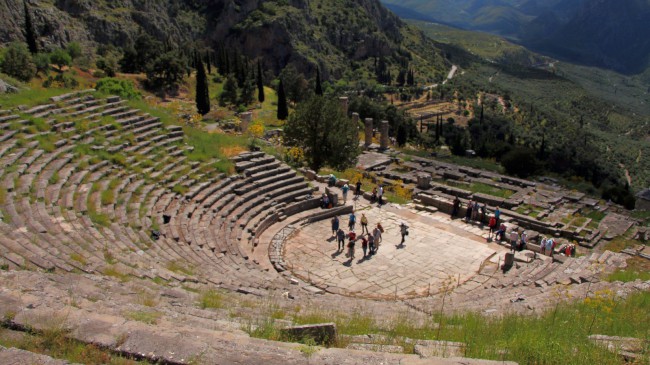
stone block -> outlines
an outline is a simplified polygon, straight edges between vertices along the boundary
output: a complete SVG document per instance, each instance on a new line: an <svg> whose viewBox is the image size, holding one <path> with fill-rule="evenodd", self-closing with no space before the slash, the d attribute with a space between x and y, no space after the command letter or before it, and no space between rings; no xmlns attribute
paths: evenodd
<svg viewBox="0 0 650 365"><path fill-rule="evenodd" d="M419 343L414 346L414 352L418 355L423 358L440 357L462 357L464 354L464 350L465 344L457 342L441 341L426 341L425 344L423 340L422 343Z"/></svg>
<svg viewBox="0 0 650 365"><path fill-rule="evenodd" d="M283 338L293 340L301 340L309 338L313 339L318 345L332 345L336 340L337 332L335 323L324 323L320 324L316 324L288 327L280 330Z"/></svg>
<svg viewBox="0 0 650 365"><path fill-rule="evenodd" d="M404 349L402 346L394 345L373 344L369 344L351 343L345 348L350 349L376 352L393 353L404 353Z"/></svg>

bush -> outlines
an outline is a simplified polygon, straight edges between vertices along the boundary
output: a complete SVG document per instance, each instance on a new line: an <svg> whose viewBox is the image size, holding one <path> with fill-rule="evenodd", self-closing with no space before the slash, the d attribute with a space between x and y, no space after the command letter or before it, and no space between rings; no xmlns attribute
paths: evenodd
<svg viewBox="0 0 650 365"><path fill-rule="evenodd" d="M36 72L47 76L50 70L50 58L48 54L43 53L39 53L33 56L33 64L34 62L36 68Z"/></svg>
<svg viewBox="0 0 650 365"><path fill-rule="evenodd" d="M536 157L535 151L525 148L515 148L502 157L501 163L508 174L512 174L522 178L525 178L538 172L540 165Z"/></svg>
<svg viewBox="0 0 650 365"><path fill-rule="evenodd" d="M72 89L78 87L79 83L74 77L68 74L63 73L59 73L55 76L49 76L43 83L43 87L48 88L63 88Z"/></svg>
<svg viewBox="0 0 650 365"><path fill-rule="evenodd" d="M50 61L57 66L60 72L64 66L69 66L72 62L72 57L65 50L61 49L57 49L50 53Z"/></svg>
<svg viewBox="0 0 650 365"><path fill-rule="evenodd" d="M117 95L123 98L128 99L138 99L142 96L136 89L133 82L130 80L110 78L104 78L97 81L95 89L106 94Z"/></svg>
<svg viewBox="0 0 650 365"><path fill-rule="evenodd" d="M32 61L31 55L26 45L19 43L11 43L7 48L4 55L4 59L1 66L1 70L8 75L26 82L30 80L36 74L36 67Z"/></svg>

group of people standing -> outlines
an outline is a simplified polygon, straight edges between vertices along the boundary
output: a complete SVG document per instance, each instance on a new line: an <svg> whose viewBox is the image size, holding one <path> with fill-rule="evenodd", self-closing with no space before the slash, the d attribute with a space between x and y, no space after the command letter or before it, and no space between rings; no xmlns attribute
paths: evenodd
<svg viewBox="0 0 650 365"><path fill-rule="evenodd" d="M474 221L477 221L482 224L486 223L487 213L487 207L485 203L481 204L477 202L470 200L468 203L464 218L467 223ZM461 204L459 197L455 197L452 208L452 217L455 217L459 215ZM495 215L498 221L500 212L498 206L495 211Z"/></svg>
<svg viewBox="0 0 650 365"><path fill-rule="evenodd" d="M384 201L383 202L384 189L382 185L377 186L373 188L370 200L373 204L376 200L379 205L383 205ZM341 187L344 204L347 203L347 195L350 190L350 186L346 183ZM354 195L356 200L362 193L361 186L362 188L362 183L359 179L355 184L355 188Z"/></svg>
<svg viewBox="0 0 650 365"><path fill-rule="evenodd" d="M345 239L348 239L346 258L354 259L355 243L360 240L363 256L365 258L377 253L380 244L382 240L382 235L384 229L379 221L371 233L368 228L368 219L363 212L360 220L361 228L361 232L358 236L355 231L356 221L356 216L353 211L349 216L348 223L349 232L346 234L344 230L340 227L340 221L338 216L333 217L331 221L332 235L336 237L338 244L337 252L343 251L345 247Z"/></svg>

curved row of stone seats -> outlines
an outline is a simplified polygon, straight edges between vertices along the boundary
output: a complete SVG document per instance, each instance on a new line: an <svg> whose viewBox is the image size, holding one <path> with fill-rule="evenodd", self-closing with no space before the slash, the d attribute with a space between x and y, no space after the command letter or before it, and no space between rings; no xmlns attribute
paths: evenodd
<svg viewBox="0 0 650 365"><path fill-rule="evenodd" d="M250 222L265 219L274 206L280 208L297 199L304 200L312 191L302 177L298 177L288 166L281 164L276 158L260 153L249 153L232 158L241 174L228 177L221 175L209 182L197 184L191 187L182 199L178 196L168 195L159 199L153 211L160 214L161 226L164 238L186 245L196 251L217 259L222 267L216 268L226 274L231 273L234 267L236 272L246 269L246 278L244 282L254 288L263 283L268 276L249 261L248 256L252 248L247 233ZM275 222L280 215L279 211L273 210ZM309 210L317 205L313 204L304 207ZM291 213L299 213L300 209L296 209Z"/></svg>
<svg viewBox="0 0 650 365"><path fill-rule="evenodd" d="M272 157L257 153L235 157L241 175L231 177L215 176L205 169L206 165L189 161L177 144L183 139L182 127L163 127L159 121L129 110L119 99L95 100L89 95L66 98L29 111L40 117L56 115L55 128L48 133L59 133L61 142L50 152L40 149L38 140L18 143L10 137L0 144L0 160L7 168L2 175L3 186L8 193L2 205L3 216L7 221L1 226L4 238L0 244L0 254L15 266L32 266L47 270L94 272L183 281L206 281L245 292L260 294L262 290L279 288L287 284L280 276L269 282L268 274L246 259L251 249L250 238L285 216L315 207L312 201L305 205L305 197L311 195L311 188L288 167ZM168 156L159 166L150 165L146 179L107 160L97 160L97 156L81 154L66 138L76 140L97 150L126 153L127 161L142 161L143 152ZM94 138L111 141L127 135L139 142L127 148L116 149L94 142ZM89 130L77 135L78 120L95 121L106 115L123 118L109 124L88 124ZM150 232L158 226L163 227L163 237L151 241ZM170 188L180 185L189 189L185 199ZM177 216L171 224L163 219L164 211Z"/></svg>
<svg viewBox="0 0 650 365"><path fill-rule="evenodd" d="M624 254L606 251L602 253L595 253L575 258L561 256L561 262L555 261L548 257L543 260L535 260L527 264L518 264L504 274L495 266L487 272L481 272L482 279L474 279L454 288L448 296L448 300L453 304L454 310L473 310L484 311L492 306L499 306L505 303L522 301L533 302L540 300L545 302L549 301L549 296L556 296L562 292L583 291L583 295L589 295L588 283L595 283L600 281L602 276L626 266ZM433 308L439 307L439 297L412 300L411 304L420 309Z"/></svg>
<svg viewBox="0 0 650 365"><path fill-rule="evenodd" d="M21 200L20 213L13 206L9 209L17 219L18 224L23 224L25 215L30 218L38 217L25 229L39 232L42 236L46 234L44 226L39 223L44 220L48 222L59 221L66 225L60 232L77 234L79 238L75 240L86 246L92 244L101 243L94 250L86 250L85 254L97 252L101 252L101 244L107 247L110 242L107 242L106 237L110 238L121 237L117 240L118 244L125 242L124 236L119 236L119 231L113 236L107 232L100 234L93 230L93 223L86 217L77 218L77 214L88 210L82 194L89 190L88 185L79 185L88 173L78 174L78 178L70 179L75 185L71 185L69 189L45 189L49 187L45 182L48 177L52 177L54 171L60 172L59 179L62 179L58 188L69 182L69 177L76 171L75 167L65 165L70 159L70 155L63 159L57 159L56 165L48 169L49 173L43 174L43 178L33 183L34 176L39 174L42 167L47 165L63 151L59 150L51 154L45 154L41 151L30 153L26 160L16 161L36 145L31 145L26 148L19 149L17 153L10 153L5 162L12 164L16 162L20 163L19 168L15 171L20 177L19 181L27 188L21 188L21 193L25 193L26 189L31 190L33 186L37 186L37 198L56 203L60 202L66 204L68 209L50 209L40 202L35 207L33 202L26 204L27 200ZM54 258L63 254L57 251L56 242L65 242L65 237L45 241L44 237L31 238L35 241L28 249L24 250L25 257L36 251L38 255L31 255L35 257L48 257L43 252L37 251L41 243L55 254ZM106 165L105 160L98 169L97 173L93 173L91 179L98 179L105 175L106 171L100 170ZM70 270L70 266L58 259L53 259L61 269ZM50 269L54 267L42 259L41 265L43 269ZM25 175L22 166L32 165L32 171ZM67 250L65 245L61 249L72 255L76 253L80 257L79 253ZM43 156L50 156L40 162L31 164ZM8 146L2 150L6 152L12 149L14 145ZM4 181L15 180L13 176L5 177ZM53 218L48 215L58 211L59 215ZM56 225L48 228L56 232ZM13 185L6 190L13 191ZM59 192L63 193L62 198L58 197ZM89 234L82 235L78 232L87 233L86 230ZM13 202L14 195L8 201ZM97 200L97 192L93 197ZM77 187L81 186L81 192ZM70 210L75 214L69 214Z"/></svg>

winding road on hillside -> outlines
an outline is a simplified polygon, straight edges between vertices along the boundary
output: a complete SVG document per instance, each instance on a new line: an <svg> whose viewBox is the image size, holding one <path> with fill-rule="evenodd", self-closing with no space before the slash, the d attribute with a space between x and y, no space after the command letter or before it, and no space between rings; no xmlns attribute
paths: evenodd
<svg viewBox="0 0 650 365"><path fill-rule="evenodd" d="M442 82L443 86L445 84L454 77L456 72L457 72L458 68L456 65L452 65L452 67L449 72L446 79ZM438 84L433 84L424 87L425 90L437 88L440 85Z"/></svg>

